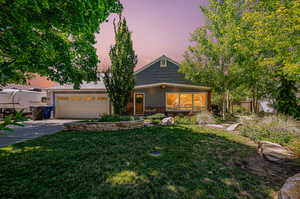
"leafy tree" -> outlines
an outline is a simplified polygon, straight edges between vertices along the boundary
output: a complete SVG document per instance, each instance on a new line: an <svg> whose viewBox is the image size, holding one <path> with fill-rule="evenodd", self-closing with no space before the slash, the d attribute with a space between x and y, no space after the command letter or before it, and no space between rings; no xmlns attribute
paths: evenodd
<svg viewBox="0 0 300 199"><path fill-rule="evenodd" d="M196 44L189 47L188 51L185 53L184 58L185 58L180 67L181 72L185 73L186 77L201 84L212 87L215 92L223 96L222 98L223 106L223 117L225 117L225 112L229 110L229 94L236 86L239 80L238 76L239 72L236 62L235 49L231 47L236 43L236 39L232 30L240 20L239 9L240 11L239 4L235 4L235 0L230 0L222 2L211 0L208 8L201 7L202 11L207 18L207 22L204 26L197 29L192 35L192 41Z"/></svg>
<svg viewBox="0 0 300 199"><path fill-rule="evenodd" d="M32 0L28 1L20 0L0 0L0 85L4 85L11 82L20 81L24 81L29 73L37 73L59 83L74 83L75 87L79 87L83 80L88 81L93 81L97 79L96 72L98 60L94 46L95 42L95 33L99 31L99 24L106 20L110 13L119 12L122 7L118 0L96 0L90 1L74 0L70 1L62 0Z"/></svg>
<svg viewBox="0 0 300 199"><path fill-rule="evenodd" d="M261 71L267 78L263 78L274 84L273 89L269 87L269 96L273 96L276 100L276 106L278 111L287 114L294 115L299 115L295 95L296 91L295 89L296 82L300 80L300 59L299 61L300 47L299 39L300 29L299 23L300 17L300 0L288 1L267 0L258 2L253 0L254 1L249 1L248 8L243 15L242 22L236 35L240 38L238 46L239 51L245 58L243 62L247 71ZM263 82L260 80L253 84L251 83L254 81L245 81L251 86ZM255 66L256 70L251 70L250 66Z"/></svg>
<svg viewBox="0 0 300 199"><path fill-rule="evenodd" d="M115 113L120 115L125 113L127 105L130 99L130 94L134 87L134 68L137 63L137 57L133 48L133 43L131 37L131 33L128 29L127 23L125 17L124 19L120 14L118 24L114 23L115 41L115 45L111 47L110 54L111 64L111 68L106 71L104 77L104 82L106 86L108 93L114 109Z"/></svg>
<svg viewBox="0 0 300 199"><path fill-rule="evenodd" d="M295 94L297 91L297 89L295 85L295 81L293 80L289 80L285 77L282 77L280 80L281 85L278 88L278 89L276 93L278 95L277 98L276 109L277 107L278 112L288 115L290 115L296 118L300 118L300 108L297 104L297 99Z"/></svg>
<svg viewBox="0 0 300 199"><path fill-rule="evenodd" d="M199 28L193 35L192 39L195 43L185 55L185 59L181 67L181 71L185 73L187 77L195 81L204 83L211 87L225 98L224 93L233 92L243 87L252 99L253 103L253 110L258 111L258 101L263 98L271 98L275 96L278 106L290 106L280 110L296 110L294 103L284 103L280 105L283 101L288 100L285 96L293 97L295 93L294 89L291 89L300 78L300 64L299 59L300 49L299 36L300 32L299 19L300 0L291 1L287 1L268 0L264 1L250 0L246 1L240 0L227 0L223 1L215 0L210 0L209 8L201 8L203 13L207 18L207 24L203 27ZM284 90L291 93L283 96L280 90Z"/></svg>

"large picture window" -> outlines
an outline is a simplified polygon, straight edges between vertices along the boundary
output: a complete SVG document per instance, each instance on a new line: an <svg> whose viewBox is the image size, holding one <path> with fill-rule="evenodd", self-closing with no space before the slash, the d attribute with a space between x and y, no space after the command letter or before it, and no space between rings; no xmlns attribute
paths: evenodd
<svg viewBox="0 0 300 199"><path fill-rule="evenodd" d="M206 99L207 93L167 93L166 96L166 107L168 111L199 111L204 109L205 107L206 109Z"/></svg>

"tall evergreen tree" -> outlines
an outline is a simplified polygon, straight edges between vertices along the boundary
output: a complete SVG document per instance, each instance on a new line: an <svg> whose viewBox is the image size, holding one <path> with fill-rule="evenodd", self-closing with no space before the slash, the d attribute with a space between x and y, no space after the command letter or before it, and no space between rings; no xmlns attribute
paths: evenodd
<svg viewBox="0 0 300 199"><path fill-rule="evenodd" d="M133 43L131 37L131 33L128 28L127 24L126 19L119 15L119 20L117 24L116 24L114 19L115 44L111 47L110 51L111 67L105 73L104 78L104 82L114 109L114 113L120 115L125 113L127 105L130 99L130 94L134 87L134 68L137 63L137 57L133 48Z"/></svg>

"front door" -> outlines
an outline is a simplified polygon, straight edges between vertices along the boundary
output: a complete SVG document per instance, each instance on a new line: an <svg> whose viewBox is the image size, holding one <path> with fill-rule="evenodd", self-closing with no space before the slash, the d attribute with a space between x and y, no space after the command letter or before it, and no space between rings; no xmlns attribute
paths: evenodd
<svg viewBox="0 0 300 199"><path fill-rule="evenodd" d="M144 94L142 93L135 93L135 114L144 114Z"/></svg>

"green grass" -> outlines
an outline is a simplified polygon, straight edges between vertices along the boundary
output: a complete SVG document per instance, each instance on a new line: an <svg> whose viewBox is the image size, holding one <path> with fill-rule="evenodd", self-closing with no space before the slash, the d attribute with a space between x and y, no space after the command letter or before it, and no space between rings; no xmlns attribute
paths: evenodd
<svg viewBox="0 0 300 199"><path fill-rule="evenodd" d="M17 144L0 149L0 198L83 198L87 199L98 198L131 198L198 198L209 199L261 198L268 199L280 187L276 182L270 183L264 179L249 173L230 163L231 158L244 157L255 152L255 149L247 145L247 138L221 131L184 126L175 126L173 127L151 127L133 130L110 132L60 132L56 134ZM161 155L157 157L148 154L159 150Z"/></svg>

